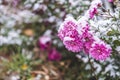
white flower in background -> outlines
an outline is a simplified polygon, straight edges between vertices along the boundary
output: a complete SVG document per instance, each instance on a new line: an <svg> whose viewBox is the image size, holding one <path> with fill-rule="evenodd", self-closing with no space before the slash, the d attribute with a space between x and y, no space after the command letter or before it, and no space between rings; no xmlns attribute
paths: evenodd
<svg viewBox="0 0 120 80"><path fill-rule="evenodd" d="M40 5L39 3L36 3L33 8L33 10L35 10L39 9Z"/></svg>
<svg viewBox="0 0 120 80"><path fill-rule="evenodd" d="M27 9L21 10L22 9L11 8L10 6L6 5L4 5L0 4L0 23L2 24L0 28L0 46L4 45L5 44L9 45L10 44L16 44L21 45L23 40L25 40L25 38L21 37L20 34L21 32L19 28L21 28L21 25L23 25L23 23L31 23L37 21L39 17L36 15L30 10L25 10ZM18 30L14 30L14 27L17 27ZM29 42L28 40L27 42Z"/></svg>
<svg viewBox="0 0 120 80"><path fill-rule="evenodd" d="M2 36L0 36L0 46L3 45L4 37Z"/></svg>
<svg viewBox="0 0 120 80"><path fill-rule="evenodd" d="M21 45L22 41L22 39L21 39L19 34L20 34L21 31L19 30L16 31L12 30L11 31L10 30L7 34L9 35L5 36L0 35L0 46L2 46L4 44L16 44ZM6 33L3 28L2 31L2 32L5 32ZM3 34L5 33L1 33Z"/></svg>
<svg viewBox="0 0 120 80"><path fill-rule="evenodd" d="M36 3L33 8L33 10L39 10L40 9L44 11L47 10L47 6L39 3Z"/></svg>
<svg viewBox="0 0 120 80"><path fill-rule="evenodd" d="M8 34L8 36L15 37L19 37L19 33L18 33L15 31L10 31Z"/></svg>
<svg viewBox="0 0 120 80"><path fill-rule="evenodd" d="M15 26L16 22L15 20L10 20L4 25L9 28L11 27L11 28Z"/></svg>
<svg viewBox="0 0 120 80"><path fill-rule="evenodd" d="M93 62L93 65L95 69L96 67L95 74L99 74L102 69L101 65L95 62Z"/></svg>
<svg viewBox="0 0 120 80"><path fill-rule="evenodd" d="M117 50L120 55L120 46L117 46L116 48L116 52Z"/></svg>
<svg viewBox="0 0 120 80"><path fill-rule="evenodd" d="M52 23L53 22L57 19L56 18L55 16L50 16L52 17L49 17L48 21Z"/></svg>
<svg viewBox="0 0 120 80"><path fill-rule="evenodd" d="M34 80L41 80L42 74L41 76L40 74L36 76Z"/></svg>
<svg viewBox="0 0 120 80"><path fill-rule="evenodd" d="M17 75L12 75L14 76L11 76L10 80L19 80L21 78Z"/></svg>
<svg viewBox="0 0 120 80"><path fill-rule="evenodd" d="M39 17L31 12L32 11L26 10L22 10L24 11L19 11L17 15L19 15L20 18L22 18L23 22L28 23L36 21L36 19Z"/></svg>

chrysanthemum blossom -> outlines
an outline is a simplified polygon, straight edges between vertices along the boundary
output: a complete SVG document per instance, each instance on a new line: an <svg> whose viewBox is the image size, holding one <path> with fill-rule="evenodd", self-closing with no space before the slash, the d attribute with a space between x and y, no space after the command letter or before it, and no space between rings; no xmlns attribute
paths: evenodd
<svg viewBox="0 0 120 80"><path fill-rule="evenodd" d="M83 45L83 50L87 55L89 53L89 49L90 49L92 44L94 40L94 38L91 32L90 31L90 27L88 23L87 22L85 26L84 24L84 28L83 26L81 32L83 33L81 34Z"/></svg>
<svg viewBox="0 0 120 80"><path fill-rule="evenodd" d="M84 32L83 35L83 51L87 54L88 54L92 45L94 41L94 36L93 38L92 32L91 34L88 30L88 32Z"/></svg>
<svg viewBox="0 0 120 80"><path fill-rule="evenodd" d="M84 52L87 54L89 53L89 49L90 49L92 44L94 40L92 33L90 31L90 26L88 22L87 23L87 18L85 17L83 17L79 19L78 22L79 26L77 30L79 30L77 31L81 34L81 38L83 46L84 47L82 47Z"/></svg>
<svg viewBox="0 0 120 80"><path fill-rule="evenodd" d="M106 60L110 55L112 50L110 46L104 42L100 40L98 41L94 41L94 44L93 42L92 46L90 50L90 54L94 59L99 60Z"/></svg>
<svg viewBox="0 0 120 80"><path fill-rule="evenodd" d="M58 35L59 37L63 42L63 43L68 50L73 52L77 52L81 51L82 47L82 42L80 37L82 36L78 33L77 28L78 28L78 24L77 22L74 18L70 17L69 17L65 19L65 20L61 25L58 31Z"/></svg>
<svg viewBox="0 0 120 80"><path fill-rule="evenodd" d="M83 46L82 40L80 35L78 34L77 30L72 30L74 31L70 31L68 32L66 37L64 37L63 43L68 50L74 52L80 52Z"/></svg>
<svg viewBox="0 0 120 80"><path fill-rule="evenodd" d="M64 22L63 22L58 30L58 35L61 40L63 40L66 35L66 33L68 33L70 31L74 30L78 27L77 22L74 18L71 17L67 17Z"/></svg>

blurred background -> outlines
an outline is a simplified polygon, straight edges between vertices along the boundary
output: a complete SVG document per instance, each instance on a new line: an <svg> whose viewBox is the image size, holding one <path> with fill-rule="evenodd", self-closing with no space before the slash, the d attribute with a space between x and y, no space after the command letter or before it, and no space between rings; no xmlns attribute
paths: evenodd
<svg viewBox="0 0 120 80"><path fill-rule="evenodd" d="M72 16L76 19L80 16L84 15L85 11L89 8L91 0L0 0L0 80L120 80L120 55L115 55L107 61L105 62L101 62L90 59L85 55L81 53L81 55L76 55L80 53L73 53L67 50L63 45L62 41L58 38L57 33L57 31L60 25L67 16ZM103 0L104 6L106 8L111 10L111 12L114 12L114 8L116 7L113 3L109 3L107 0ZM116 42L119 43L120 46L120 42Z"/></svg>

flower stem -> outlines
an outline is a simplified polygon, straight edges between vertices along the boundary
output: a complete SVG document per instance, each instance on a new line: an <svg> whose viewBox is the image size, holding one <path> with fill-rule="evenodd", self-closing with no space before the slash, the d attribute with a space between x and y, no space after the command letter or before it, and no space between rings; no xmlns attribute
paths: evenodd
<svg viewBox="0 0 120 80"><path fill-rule="evenodd" d="M92 62L90 61L90 57L88 55L89 62L91 69L91 76L93 72L94 76L95 76L95 80L98 80L97 76L94 71L95 71L95 69Z"/></svg>

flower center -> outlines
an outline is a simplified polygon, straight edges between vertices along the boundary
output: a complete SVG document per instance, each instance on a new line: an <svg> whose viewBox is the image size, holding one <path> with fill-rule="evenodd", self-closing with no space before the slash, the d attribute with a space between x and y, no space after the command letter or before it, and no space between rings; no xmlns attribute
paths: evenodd
<svg viewBox="0 0 120 80"><path fill-rule="evenodd" d="M97 51L100 55L101 50L98 49Z"/></svg>

